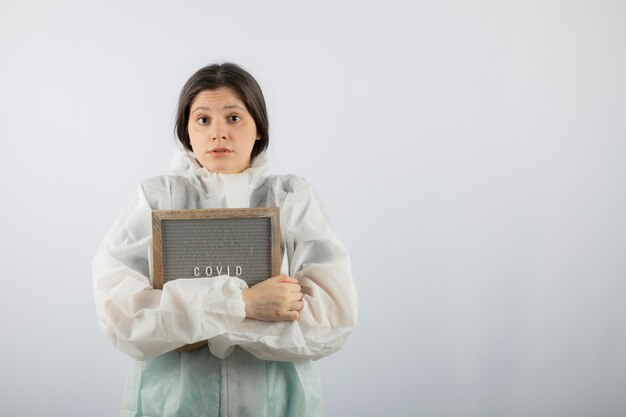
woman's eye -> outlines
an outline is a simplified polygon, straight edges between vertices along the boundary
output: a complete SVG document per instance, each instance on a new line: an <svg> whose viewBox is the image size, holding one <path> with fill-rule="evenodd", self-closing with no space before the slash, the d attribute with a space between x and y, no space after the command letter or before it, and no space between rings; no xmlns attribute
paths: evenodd
<svg viewBox="0 0 626 417"><path fill-rule="evenodd" d="M238 122L241 118L240 116L236 115L233 115L229 116L229 121L232 122Z"/></svg>
<svg viewBox="0 0 626 417"><path fill-rule="evenodd" d="M208 124L209 119L207 118L209 117L206 117L202 116L197 119L198 121L201 125Z"/></svg>

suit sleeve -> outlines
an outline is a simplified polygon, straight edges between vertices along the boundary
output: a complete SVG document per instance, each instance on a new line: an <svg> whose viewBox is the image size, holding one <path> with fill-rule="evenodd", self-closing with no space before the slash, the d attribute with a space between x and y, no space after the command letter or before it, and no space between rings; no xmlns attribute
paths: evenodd
<svg viewBox="0 0 626 417"><path fill-rule="evenodd" d="M141 185L127 207L118 217L101 244L93 260L93 285L98 324L114 345L121 351L138 360L146 360L184 345L218 336L237 326L245 318L245 306L242 300L241 292L246 286L245 282L235 277L223 276L208 278L180 279L166 283L163 290L152 289L150 277L150 264L152 237L151 209Z"/></svg>
<svg viewBox="0 0 626 417"><path fill-rule="evenodd" d="M317 360L340 349L356 325L357 319L357 295L351 272L349 253L339 238L318 195L304 179L295 176L292 193L288 193L281 208L281 224L284 243L289 262L290 275L298 280L303 288L304 306L298 321L269 322L250 319L245 319L228 331L209 340L209 347L214 355L225 358L237 344L260 359L285 361L306 360Z"/></svg>

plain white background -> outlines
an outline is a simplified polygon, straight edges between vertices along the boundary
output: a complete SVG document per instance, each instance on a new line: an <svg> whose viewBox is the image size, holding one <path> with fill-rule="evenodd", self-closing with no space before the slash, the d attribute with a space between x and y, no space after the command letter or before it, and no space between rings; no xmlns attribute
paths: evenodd
<svg viewBox="0 0 626 417"><path fill-rule="evenodd" d="M129 359L112 347L97 327L93 303L90 262L97 246L141 179L166 172L173 152L173 123L177 96L185 80L201 65L234 60L255 75L266 94L271 126L273 173L297 173L310 179L324 199L351 254L360 298L360 323L342 351L321 361L327 416L624 416L626 409L626 4L621 1L437 1L333 1L301 2L275 1L87 2L2 0L0 7L0 88L1 292L0 414L4 416L117 416Z"/></svg>

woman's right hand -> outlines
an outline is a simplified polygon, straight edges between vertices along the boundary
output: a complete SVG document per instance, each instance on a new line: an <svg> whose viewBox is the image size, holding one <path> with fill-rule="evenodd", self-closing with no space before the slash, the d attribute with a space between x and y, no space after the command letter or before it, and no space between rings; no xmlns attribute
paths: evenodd
<svg viewBox="0 0 626 417"><path fill-rule="evenodd" d="M263 281L249 288L242 290L242 295L245 306L246 317L267 321L291 321L299 319L300 312L304 306L302 289L297 280L285 275L279 275Z"/></svg>

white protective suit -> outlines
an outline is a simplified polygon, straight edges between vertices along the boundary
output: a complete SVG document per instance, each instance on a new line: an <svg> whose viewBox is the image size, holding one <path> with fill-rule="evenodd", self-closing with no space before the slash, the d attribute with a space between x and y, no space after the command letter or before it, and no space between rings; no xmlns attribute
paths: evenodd
<svg viewBox="0 0 626 417"><path fill-rule="evenodd" d="M306 180L294 175L266 176L267 161L265 152L258 156L250 168L239 174L215 174L201 167L191 153L178 149L169 175L158 176L142 182L127 208L118 217L99 248L93 261L94 292L99 325L117 348L136 360L127 379L121 416L179 417L192 416L298 416L323 416L319 372L315 361L340 349L357 322L357 296L351 273L348 251L340 241L319 198ZM246 318L241 291L247 287L243 280L226 275L206 278L180 279L166 283L162 291L153 289L151 283L152 209L175 209L233 207L267 207L280 206L281 249L283 254L282 273L297 279L303 288L304 306L298 321L267 322ZM207 339L209 345L191 352L179 353L175 348Z"/></svg>

